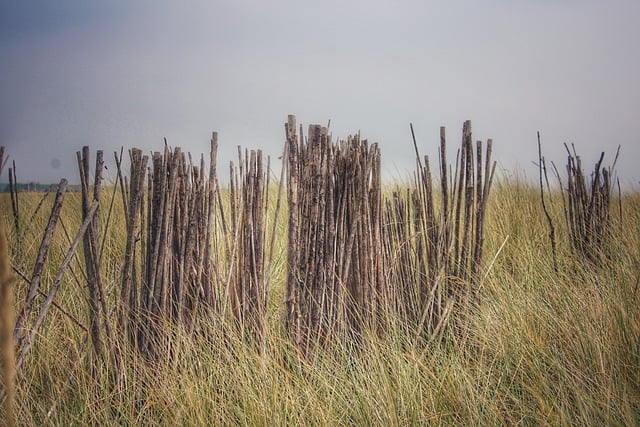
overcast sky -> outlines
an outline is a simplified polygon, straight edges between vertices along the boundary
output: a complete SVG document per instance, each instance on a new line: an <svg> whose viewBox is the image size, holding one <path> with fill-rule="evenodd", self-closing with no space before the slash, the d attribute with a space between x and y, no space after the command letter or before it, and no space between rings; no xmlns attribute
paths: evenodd
<svg viewBox="0 0 640 427"><path fill-rule="evenodd" d="M364 137L381 143L385 176L405 177L415 164L409 125L413 121L421 151L436 156L440 125L446 126L452 152L459 141L463 120L472 119L475 140L493 138L495 156L504 170L536 176L532 164L537 158L536 131L540 130L546 158L564 164L562 142L574 143L590 169L602 150L611 162L618 144L623 144L618 173L626 184L640 180L640 0L584 0L386 1L178 1L4 1L0 5L0 142L16 162L19 181L55 182L64 177L78 181L75 152L84 145L105 150L110 166L114 150L137 146L147 151L163 149L163 139L195 154L207 153L211 130L219 131L221 164L234 159L237 145L260 148L276 158L281 152L287 114L295 114L303 124L331 122L334 138L360 131Z"/></svg>

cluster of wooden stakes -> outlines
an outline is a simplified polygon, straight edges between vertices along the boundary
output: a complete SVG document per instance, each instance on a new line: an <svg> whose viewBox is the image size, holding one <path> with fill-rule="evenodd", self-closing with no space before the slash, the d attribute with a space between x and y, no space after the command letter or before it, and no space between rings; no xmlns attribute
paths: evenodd
<svg viewBox="0 0 640 427"><path fill-rule="evenodd" d="M335 142L325 126L310 125L306 137L291 115L285 125L286 140L280 180L271 184L269 159L259 150L239 151L237 162L230 162L228 188L219 186L217 163L218 135L213 133L208 165L202 156L198 162L178 147L147 155L136 148L129 150L129 170L126 174L122 151L114 154L118 172L114 187L103 187L104 153L97 150L92 174L89 147L77 153L81 181L82 221L52 283L42 287L42 274L67 189L67 180L60 180L31 276L18 272L26 286L12 334L16 344L17 369L23 364L51 305L65 311L55 298L78 247L82 246L88 306L88 320L74 320L88 334L96 360L110 360L122 364L122 346L128 344L153 361L171 355L170 339L165 335L168 321L194 334L205 334L212 328L228 328L261 351L265 343L280 215L287 215L286 278L283 317L288 337L304 358L328 341L362 339L367 333L384 334L388 327L398 327L426 342L440 336L475 299L482 280L485 217L495 169L492 154L492 140L472 142L471 123L465 121L454 167L447 160L445 129L441 127L437 170L432 169L429 156L420 157L415 137L416 168L412 185L389 191L382 189L380 148L357 135ZM585 251L593 246L589 239L604 239L600 228L590 225L608 218L610 174L598 175L588 198L586 181L579 162L569 153L566 224L575 235L575 250ZM126 239L117 287L105 289L102 256L113 210L119 205L126 219ZM18 192L11 191L16 231L13 235L20 238ZM9 170L12 186L15 182L15 164ZM0 168L6 164L0 149Z"/></svg>

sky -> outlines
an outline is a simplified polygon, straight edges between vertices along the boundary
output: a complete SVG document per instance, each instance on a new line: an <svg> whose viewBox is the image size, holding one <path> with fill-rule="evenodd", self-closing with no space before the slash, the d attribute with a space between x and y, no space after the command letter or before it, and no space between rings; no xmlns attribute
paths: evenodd
<svg viewBox="0 0 640 427"><path fill-rule="evenodd" d="M601 0L368 1L168 1L0 0L0 143L15 163L19 181L49 183L64 177L75 183L79 178L74 154L84 145L105 151L108 167L113 165L113 152L138 146L147 152L163 150L163 139L196 155L208 154L211 131L219 132L219 165L235 160L238 146L260 149L275 158L282 153L286 115L293 114L305 125L330 122L334 140L360 131L362 136L381 145L384 176L388 179L407 177L415 163L409 123L413 123L421 153L436 157L440 126L446 126L451 156L459 143L463 121L472 120L474 140L492 139L500 174L537 177L537 130L541 133L544 157L562 167L566 160L563 143L574 143L589 170L604 150L606 165L611 163L618 145L622 145L617 171L624 185L639 183L640 134L640 2L636 0ZM8 180L6 170L0 180Z"/></svg>

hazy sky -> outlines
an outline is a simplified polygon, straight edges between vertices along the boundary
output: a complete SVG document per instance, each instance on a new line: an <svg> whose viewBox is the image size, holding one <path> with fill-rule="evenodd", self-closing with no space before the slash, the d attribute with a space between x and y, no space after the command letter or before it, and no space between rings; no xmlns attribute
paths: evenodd
<svg viewBox="0 0 640 427"><path fill-rule="evenodd" d="M590 169L602 150L611 161L618 143L623 145L618 171L623 181L636 183L640 178L640 1L563 0L407 1L180 1L2 1L0 5L0 142L17 164L19 181L57 182L62 176L77 182L76 151L85 145L104 150L110 167L114 150L136 146L148 151L163 149L163 137L195 155L207 153L211 130L220 132L220 163L235 159L236 146L258 147L275 157L281 153L286 115L294 113L303 124L331 122L334 138L361 130L363 136L381 143L386 176L405 176L414 164L409 122L413 122L422 152L436 156L440 125L447 126L451 152L458 143L463 120L472 119L475 139L494 138L494 153L502 168L536 176L531 163L537 159L536 131L540 129L546 157L564 165L563 142L574 142Z"/></svg>

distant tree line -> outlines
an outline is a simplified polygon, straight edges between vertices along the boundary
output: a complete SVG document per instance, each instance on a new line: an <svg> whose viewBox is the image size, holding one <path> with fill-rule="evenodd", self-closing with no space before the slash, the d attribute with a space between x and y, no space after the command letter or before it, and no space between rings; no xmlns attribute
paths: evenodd
<svg viewBox="0 0 640 427"><path fill-rule="evenodd" d="M17 191L22 192L26 191L31 192L39 192L56 191L57 184L43 184L35 182L31 182L27 183L20 183L16 184ZM0 193L6 193L10 192L10 187L9 183L0 183ZM80 185L69 185L67 191L80 191Z"/></svg>

